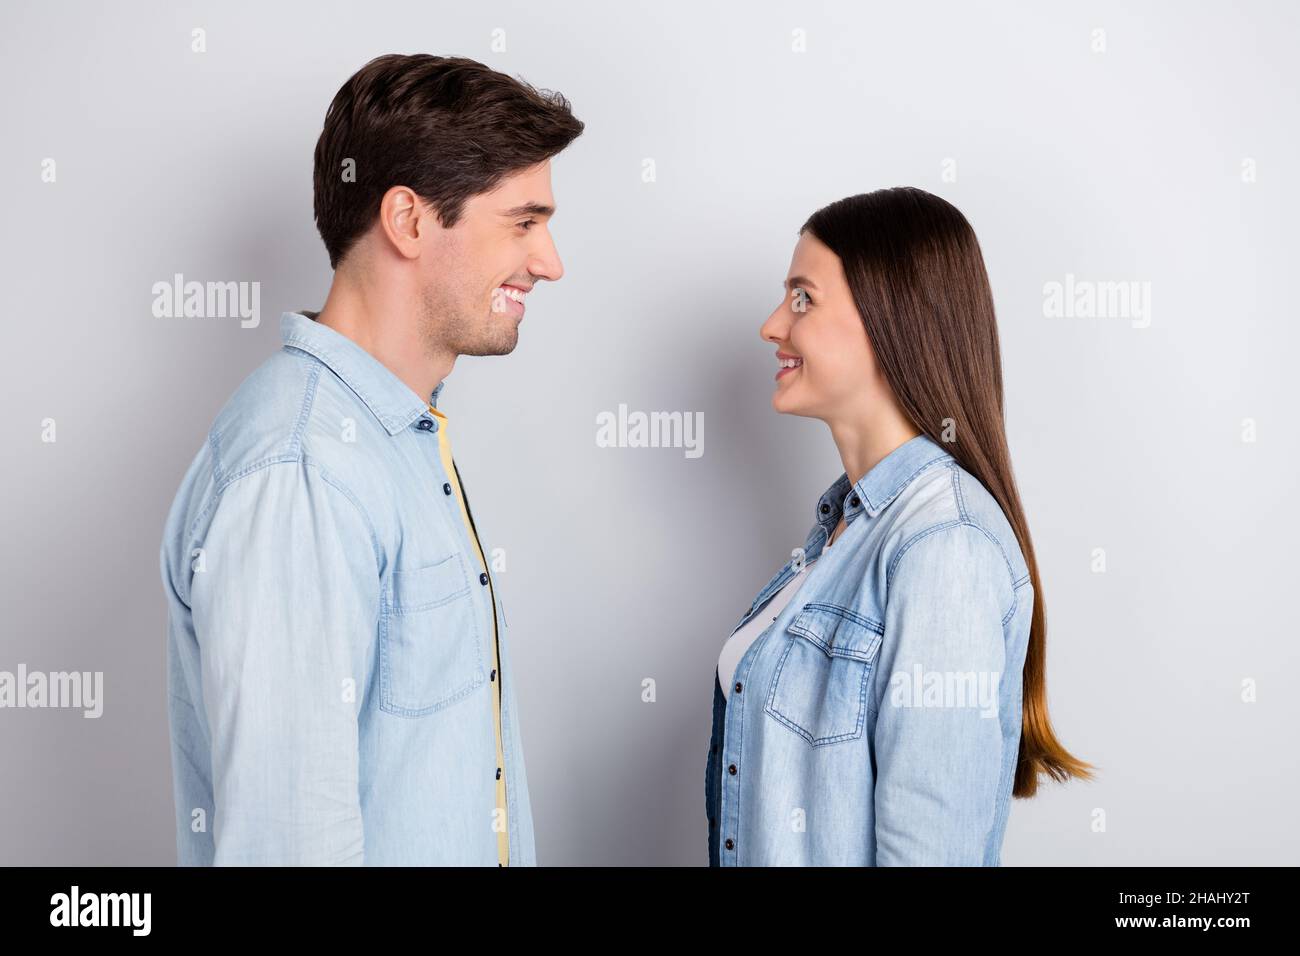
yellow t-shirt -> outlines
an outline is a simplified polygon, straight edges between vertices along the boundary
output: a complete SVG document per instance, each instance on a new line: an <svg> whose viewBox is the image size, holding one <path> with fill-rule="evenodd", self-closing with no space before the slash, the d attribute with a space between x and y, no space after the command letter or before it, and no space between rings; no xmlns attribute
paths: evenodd
<svg viewBox="0 0 1300 956"><path fill-rule="evenodd" d="M498 832L499 866L507 866L509 862L509 840L501 722L501 675L499 662L495 600L495 594L491 593L494 632L492 646L492 655L494 723L497 759L496 804L500 821ZM437 434L442 461L449 483L456 493L467 530L476 550L483 573L488 573L485 558L471 520L465 498L459 483L453 461L448 433L448 418L431 404L428 411L438 420ZM489 573L488 584L491 589L491 578Z"/></svg>

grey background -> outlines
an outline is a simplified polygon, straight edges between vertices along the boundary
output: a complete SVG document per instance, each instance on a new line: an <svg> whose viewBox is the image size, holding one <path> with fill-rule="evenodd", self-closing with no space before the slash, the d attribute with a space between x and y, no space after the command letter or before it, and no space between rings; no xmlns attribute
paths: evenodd
<svg viewBox="0 0 1300 956"><path fill-rule="evenodd" d="M8 311L2 364L3 625L0 669L104 671L105 716L94 721L68 710L0 710L0 863L167 864L175 860L164 672L165 609L156 560L162 521L183 471L229 392L277 346L280 311L321 306L331 274L311 216L311 154L329 99L352 71L383 51L463 54L569 96L589 130L554 163L555 237L568 274L534 293L513 355L459 360L439 403L455 424L456 452L486 545L507 551L500 584L508 609L541 864L705 864L704 778L716 652L741 611L809 530L815 498L842 468L822 423L772 412L774 360L757 327L776 305L799 224L825 201L883 186L911 183L949 198L971 219L984 249L999 312L1011 449L1040 560L1048 618L1050 714L1066 747L1103 768L1095 784L1044 785L1039 799L1013 802L1003 864L1295 864L1300 858L1296 818L1295 403L1297 204L1297 10L1289 4L683 4L411 4L6 4L1 41L0 253ZM192 280L261 282L260 326L243 330L235 319L154 319L151 286L179 271ZM595 446L595 414L624 402L633 410L703 411L705 453ZM1152 283L1151 327L1119 319L1046 319L1042 286L1065 277ZM207 53L190 52L192 27L207 29ZM57 160L57 183L40 182L43 158ZM1092 548L1106 549L1108 572L1092 573ZM44 418L57 420L57 443L40 442ZM793 29L807 30L807 53L791 52ZM507 53L491 52L492 29L506 30ZM1244 679L1258 681L1258 702L1241 702ZM657 681L657 702L641 702L642 679ZM657 182L641 182L643 158L656 160ZM1094 28L1106 30L1106 53L1090 50ZM945 158L957 160L957 182L940 179ZM1245 418L1257 421L1258 441L1241 441ZM1245 158L1257 162L1258 181L1241 181Z"/></svg>

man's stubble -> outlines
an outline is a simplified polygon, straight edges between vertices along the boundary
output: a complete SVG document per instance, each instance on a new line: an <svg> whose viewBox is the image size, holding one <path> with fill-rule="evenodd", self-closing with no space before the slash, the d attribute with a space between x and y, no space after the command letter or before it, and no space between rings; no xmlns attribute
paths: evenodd
<svg viewBox="0 0 1300 956"><path fill-rule="evenodd" d="M508 312L491 312L491 304L485 307L478 292L465 285L457 284L450 286L431 282L424 289L422 297L420 327L427 354L433 357L446 354L484 356L509 354L516 347L518 338L515 320Z"/></svg>

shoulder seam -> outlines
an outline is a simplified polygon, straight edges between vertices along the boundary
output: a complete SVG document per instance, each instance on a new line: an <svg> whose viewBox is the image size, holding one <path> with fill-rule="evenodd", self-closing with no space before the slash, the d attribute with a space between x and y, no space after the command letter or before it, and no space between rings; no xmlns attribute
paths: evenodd
<svg viewBox="0 0 1300 956"><path fill-rule="evenodd" d="M1017 582L1015 574L1008 555L1000 540L985 528L979 526L981 531L997 546L1002 555L1007 567L1008 575L1012 583L1013 602L1012 607L1004 619L1004 624L1014 615L1019 603L1019 588L1031 578L1027 574ZM971 521L969 514L966 510L964 495L961 490L961 470L955 460L951 468L958 501L959 512L964 520Z"/></svg>
<svg viewBox="0 0 1300 956"><path fill-rule="evenodd" d="M321 367L320 363L313 363L308 374L308 379L305 385L302 403L297 421L290 439L290 447L298 456L302 457L302 437L314 405L317 393Z"/></svg>
<svg viewBox="0 0 1300 956"><path fill-rule="evenodd" d="M951 528L963 526L973 528L979 532L997 548L1007 572L1007 578L1010 583L1013 600L1010 609L1001 617L1004 627L1014 615L1019 603L1019 585L1015 583L1014 574L1002 545L992 533L979 524L963 514L962 517L941 523L918 532L904 542L890 561L886 575L886 589L891 588L894 575L902 557L921 539Z"/></svg>
<svg viewBox="0 0 1300 956"><path fill-rule="evenodd" d="M221 459L222 433L214 423L208 434L208 440L213 459L213 479L217 495L231 482L267 464L285 460L294 460L301 456L302 437L311 413L317 392L320 373L320 363L311 363L304 386L299 412L289 436L287 451L248 463L236 472L226 472Z"/></svg>
<svg viewBox="0 0 1300 956"><path fill-rule="evenodd" d="M251 464L222 484L213 494L211 499L192 522L187 532L189 536L193 536L203 521L219 503L226 489L236 481L266 470L277 464L299 464L314 469L325 483L332 487L353 505L366 527L378 567L383 565L382 551L374 524L359 498L340 480L310 456L300 454L267 458Z"/></svg>
<svg viewBox="0 0 1300 956"><path fill-rule="evenodd" d="M346 485L312 457L304 455L302 460L304 464L314 468L319 472L323 480L346 498L354 506L365 525L369 534L376 561L376 567L382 571L383 563L382 551L374 524L359 498Z"/></svg>
<svg viewBox="0 0 1300 956"><path fill-rule="evenodd" d="M964 520L969 520L969 515L966 509L964 498L961 488L960 471L956 466L954 462L949 468L952 480L957 507L959 516Z"/></svg>

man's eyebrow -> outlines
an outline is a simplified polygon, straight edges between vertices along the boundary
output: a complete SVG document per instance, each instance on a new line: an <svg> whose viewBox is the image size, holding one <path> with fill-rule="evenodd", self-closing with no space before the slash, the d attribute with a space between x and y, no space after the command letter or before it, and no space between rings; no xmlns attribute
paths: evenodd
<svg viewBox="0 0 1300 956"><path fill-rule="evenodd" d="M529 202L501 212L500 215L510 218L514 218L522 216L535 215L550 217L556 212L554 206L533 202Z"/></svg>
<svg viewBox="0 0 1300 956"><path fill-rule="evenodd" d="M803 276L796 276L786 279L784 285L787 287L809 287L814 289L818 288L815 283Z"/></svg>

